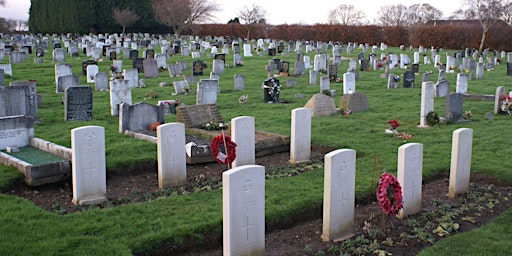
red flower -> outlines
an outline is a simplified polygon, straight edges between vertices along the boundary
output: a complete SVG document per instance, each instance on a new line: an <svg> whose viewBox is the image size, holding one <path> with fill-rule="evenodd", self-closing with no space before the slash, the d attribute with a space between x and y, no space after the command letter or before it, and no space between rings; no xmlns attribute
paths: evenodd
<svg viewBox="0 0 512 256"><path fill-rule="evenodd" d="M212 139L210 146L211 151L214 158L215 158L218 163L223 164L230 164L235 160L236 156L236 148L237 144L234 142L232 142L230 136L227 136L219 135ZM228 150L223 150L226 152L221 152L220 149L222 143L223 146L225 141L225 148Z"/></svg>
<svg viewBox="0 0 512 256"><path fill-rule="evenodd" d="M402 190L400 184L396 178L391 174L384 172L381 176L379 180L376 192L377 199L380 206L384 213L391 215L396 215L403 206L402 197Z"/></svg>
<svg viewBox="0 0 512 256"><path fill-rule="evenodd" d="M397 129L395 128L399 127L399 122L396 120L390 120L389 122L388 120L388 125L392 126L393 129Z"/></svg>

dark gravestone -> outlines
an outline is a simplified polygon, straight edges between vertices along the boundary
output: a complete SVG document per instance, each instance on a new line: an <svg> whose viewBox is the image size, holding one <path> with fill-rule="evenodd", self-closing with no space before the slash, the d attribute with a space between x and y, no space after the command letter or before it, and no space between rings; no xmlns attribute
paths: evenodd
<svg viewBox="0 0 512 256"><path fill-rule="evenodd" d="M341 97L340 102L339 108L343 110L350 110L355 113L358 112L369 110L369 104L368 100L364 94L359 92L354 92L356 93L349 94L345 94Z"/></svg>
<svg viewBox="0 0 512 256"><path fill-rule="evenodd" d="M277 51L278 53L282 53L284 50L284 45L278 45Z"/></svg>
<svg viewBox="0 0 512 256"><path fill-rule="evenodd" d="M158 67L156 59L148 58L150 59L144 59L143 62L143 66L144 74L146 78L157 77L158 77Z"/></svg>
<svg viewBox="0 0 512 256"><path fill-rule="evenodd" d="M60 43L54 43L53 46L54 49L61 48L62 48L62 44Z"/></svg>
<svg viewBox="0 0 512 256"><path fill-rule="evenodd" d="M37 47L36 50L36 57L44 57L44 48L42 47Z"/></svg>
<svg viewBox="0 0 512 256"><path fill-rule="evenodd" d="M155 51L151 49L149 50L147 50L146 53L146 59L154 59L155 57Z"/></svg>
<svg viewBox="0 0 512 256"><path fill-rule="evenodd" d="M274 57L271 61L273 62L275 69L279 71L280 69L281 71L281 59L275 58ZM270 62L269 63L270 65Z"/></svg>
<svg viewBox="0 0 512 256"><path fill-rule="evenodd" d="M133 65L132 67L137 69L139 73L144 72L144 59L142 58L135 58L133 61Z"/></svg>
<svg viewBox="0 0 512 256"><path fill-rule="evenodd" d="M412 70L415 74L419 74L419 67L420 65L416 63L417 64L413 64L412 66Z"/></svg>
<svg viewBox="0 0 512 256"><path fill-rule="evenodd" d="M268 51L268 56L276 56L277 52L275 48L269 48Z"/></svg>
<svg viewBox="0 0 512 256"><path fill-rule="evenodd" d="M462 119L463 111L463 95L459 93L453 93L455 94L450 94L446 97L445 110L445 114L448 121L452 121L455 122L459 121Z"/></svg>
<svg viewBox="0 0 512 256"><path fill-rule="evenodd" d="M300 52L297 54L297 61L302 61L303 63L304 59L304 53Z"/></svg>
<svg viewBox="0 0 512 256"><path fill-rule="evenodd" d="M110 54L109 58L111 59L109 60L116 60L117 58L117 52L115 51L111 51Z"/></svg>
<svg viewBox="0 0 512 256"><path fill-rule="evenodd" d="M367 71L369 68L369 60L363 59L364 60L360 60L360 71Z"/></svg>
<svg viewBox="0 0 512 256"><path fill-rule="evenodd" d="M225 64L225 54L221 53L218 53L214 55L214 59L222 60Z"/></svg>
<svg viewBox="0 0 512 256"><path fill-rule="evenodd" d="M72 86L65 89L64 99L65 109L65 121L83 121L92 120L93 116L93 89L88 86Z"/></svg>
<svg viewBox="0 0 512 256"><path fill-rule="evenodd" d="M204 69L205 63L203 61L199 60L195 60L193 63L192 68L192 75L195 76L203 76L204 74Z"/></svg>
<svg viewBox="0 0 512 256"><path fill-rule="evenodd" d="M102 56L107 56L107 49L111 46L109 45L103 45L102 48Z"/></svg>
<svg viewBox="0 0 512 256"><path fill-rule="evenodd" d="M287 76L289 73L289 64L291 64L287 61L281 61L280 63L280 67L279 72L280 70L280 75L285 76Z"/></svg>
<svg viewBox="0 0 512 256"><path fill-rule="evenodd" d="M511 76L512 74L512 62L507 62L507 75Z"/></svg>
<svg viewBox="0 0 512 256"><path fill-rule="evenodd" d="M138 58L138 50L131 50L129 53L129 59L132 60L136 60L134 59Z"/></svg>
<svg viewBox="0 0 512 256"><path fill-rule="evenodd" d="M359 61L362 61L364 58L364 52L363 54L362 52L357 55Z"/></svg>
<svg viewBox="0 0 512 256"><path fill-rule="evenodd" d="M403 87L405 88L409 88L414 86L414 83L415 75L414 71L410 70L409 70L405 72L404 73Z"/></svg>
<svg viewBox="0 0 512 256"><path fill-rule="evenodd" d="M264 102L267 103L275 103L279 102L280 91L280 87L279 80L274 78L269 78L264 81L263 87L264 95Z"/></svg>
<svg viewBox="0 0 512 256"><path fill-rule="evenodd" d="M338 66L336 64L332 64L330 65L329 66L329 76L330 82L335 82L337 80L338 76Z"/></svg>
<svg viewBox="0 0 512 256"><path fill-rule="evenodd" d="M82 62L82 73L83 75L87 75L87 66L92 65L97 65L97 62L94 60L87 60Z"/></svg>

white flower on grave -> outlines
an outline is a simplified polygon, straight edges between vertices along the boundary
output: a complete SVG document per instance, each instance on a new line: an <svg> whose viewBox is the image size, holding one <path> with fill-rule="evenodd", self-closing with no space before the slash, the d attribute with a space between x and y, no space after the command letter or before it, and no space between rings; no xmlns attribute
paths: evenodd
<svg viewBox="0 0 512 256"><path fill-rule="evenodd" d="M248 97L248 95L242 95L241 97L240 95L239 102L240 104L244 104L247 103Z"/></svg>

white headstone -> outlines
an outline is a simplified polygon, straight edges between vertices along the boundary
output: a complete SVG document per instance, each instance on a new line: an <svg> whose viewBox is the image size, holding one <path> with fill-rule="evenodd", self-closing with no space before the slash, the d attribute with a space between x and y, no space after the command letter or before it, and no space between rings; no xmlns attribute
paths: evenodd
<svg viewBox="0 0 512 256"><path fill-rule="evenodd" d="M327 55L325 54L318 54L314 56L314 66L313 70L317 71L317 72L321 70L327 70Z"/></svg>
<svg viewBox="0 0 512 256"><path fill-rule="evenodd" d="M497 87L495 95L494 110L493 114L497 114L501 112L501 98L504 94L505 96L505 88L504 86L501 86Z"/></svg>
<svg viewBox="0 0 512 256"><path fill-rule="evenodd" d="M59 88L58 78L63 76L72 75L72 66L69 64L56 64L55 67L55 76L56 92L63 92L63 89L60 91Z"/></svg>
<svg viewBox="0 0 512 256"><path fill-rule="evenodd" d="M97 65L88 65L86 69L87 83L94 83L94 81L95 77L99 70Z"/></svg>
<svg viewBox="0 0 512 256"><path fill-rule="evenodd" d="M236 158L233 163L233 167L237 167L245 165L255 165L255 121L254 117L248 116L242 116L231 119L231 137L233 141L237 144L236 151Z"/></svg>
<svg viewBox="0 0 512 256"><path fill-rule="evenodd" d="M243 48L244 54L245 57L249 57L252 56L251 49L251 45L249 44L243 44Z"/></svg>
<svg viewBox="0 0 512 256"><path fill-rule="evenodd" d="M110 95L111 115L114 116L118 116L119 114L119 105L122 103L132 104L132 100L131 89L128 84L126 80L122 79L115 79L110 81Z"/></svg>
<svg viewBox="0 0 512 256"><path fill-rule="evenodd" d="M330 91L330 77L328 76L321 76L320 79L320 93L324 93L326 91Z"/></svg>
<svg viewBox="0 0 512 256"><path fill-rule="evenodd" d="M185 137L185 125L182 123L170 123L157 126L157 144L158 166L158 181L160 189L185 185L187 181L186 162L186 155L185 146L186 142Z"/></svg>
<svg viewBox="0 0 512 256"><path fill-rule="evenodd" d="M399 218L403 218L406 216L415 214L421 210L422 184L422 173L423 151L423 144L417 143L408 143L399 147L398 152L397 178L402 188L403 202L403 208L399 213Z"/></svg>
<svg viewBox="0 0 512 256"><path fill-rule="evenodd" d="M265 167L256 165L248 165L231 169L222 173L222 180L223 186L222 190L223 198L223 255L250 255L261 256L265 255Z"/></svg>
<svg viewBox="0 0 512 256"><path fill-rule="evenodd" d="M343 73L343 93L346 94L351 94L356 92L355 83L355 75L353 72Z"/></svg>
<svg viewBox="0 0 512 256"><path fill-rule="evenodd" d="M356 159L356 151L351 149L340 149L331 152L325 155L324 174L323 226L322 240L325 242L343 239L351 236L354 223L355 189Z"/></svg>
<svg viewBox="0 0 512 256"><path fill-rule="evenodd" d="M124 70L123 73L124 80L125 80L128 86L128 87L133 88L137 87L139 78L138 77L138 70L136 69L127 69L129 70Z"/></svg>
<svg viewBox="0 0 512 256"><path fill-rule="evenodd" d="M166 54L156 54L155 58L156 58L157 63L157 67L160 68L167 68L167 58Z"/></svg>
<svg viewBox="0 0 512 256"><path fill-rule="evenodd" d="M97 72L94 79L95 86L95 90L99 91L108 90L109 84L109 78L107 73L105 72Z"/></svg>
<svg viewBox="0 0 512 256"><path fill-rule="evenodd" d="M310 56L306 56L305 54L304 59L305 69L310 69L311 67L311 61Z"/></svg>
<svg viewBox="0 0 512 256"><path fill-rule="evenodd" d="M213 62L212 72L215 73L219 74L223 74L224 72L224 61L220 59L214 59Z"/></svg>
<svg viewBox="0 0 512 256"><path fill-rule="evenodd" d="M311 160L310 159L311 153L311 109L307 108L297 108L292 110L291 128L290 149L290 162L293 164Z"/></svg>
<svg viewBox="0 0 512 256"><path fill-rule="evenodd" d="M201 79L197 84L196 104L216 104L217 100L217 96L219 84L219 81L214 79Z"/></svg>
<svg viewBox="0 0 512 256"><path fill-rule="evenodd" d="M73 204L88 205L101 203L107 200L106 193L106 171L105 148L105 137L104 128L99 126L85 126L77 128L71 130L72 164Z"/></svg>
<svg viewBox="0 0 512 256"><path fill-rule="evenodd" d="M434 110L434 105L435 87L433 82L429 81L430 82L423 82L422 85L421 105L420 118L420 123L419 127L428 127L427 121L427 117L428 113Z"/></svg>
<svg viewBox="0 0 512 256"><path fill-rule="evenodd" d="M456 92L458 93L465 94L467 93L469 76L466 74L459 73L457 76Z"/></svg>
<svg viewBox="0 0 512 256"><path fill-rule="evenodd" d="M309 73L309 84L312 85L316 85L317 81L317 72L313 70L310 70Z"/></svg>
<svg viewBox="0 0 512 256"><path fill-rule="evenodd" d="M472 144L473 130L469 128L459 128L453 132L452 145L451 163L450 168L449 191L449 198L455 198L457 194L465 193L469 191L470 175L471 162L472 152Z"/></svg>
<svg viewBox="0 0 512 256"><path fill-rule="evenodd" d="M118 73L122 72L123 68L123 61L121 60L113 60L113 64L116 70L115 72L119 72Z"/></svg>

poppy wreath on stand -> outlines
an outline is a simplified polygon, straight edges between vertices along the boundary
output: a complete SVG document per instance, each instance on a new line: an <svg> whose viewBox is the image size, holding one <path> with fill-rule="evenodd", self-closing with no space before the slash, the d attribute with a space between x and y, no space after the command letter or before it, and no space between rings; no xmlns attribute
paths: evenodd
<svg viewBox="0 0 512 256"><path fill-rule="evenodd" d="M376 192L377 199L380 206L384 213L388 215L396 215L403 206L402 188L396 177L391 174L384 172L380 178L378 184Z"/></svg>
<svg viewBox="0 0 512 256"><path fill-rule="evenodd" d="M232 141L231 140L230 136L227 136L219 135L215 137L214 137L211 142L210 147L212 154L216 161L221 164L230 164L235 160L236 156L236 143ZM221 145L224 145L225 149L226 149L227 155L224 153L220 151ZM224 144L224 140L226 144L225 146Z"/></svg>

